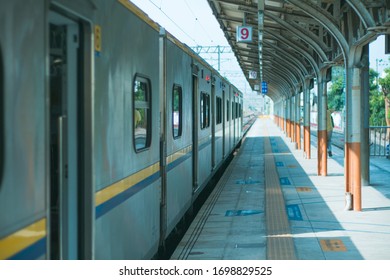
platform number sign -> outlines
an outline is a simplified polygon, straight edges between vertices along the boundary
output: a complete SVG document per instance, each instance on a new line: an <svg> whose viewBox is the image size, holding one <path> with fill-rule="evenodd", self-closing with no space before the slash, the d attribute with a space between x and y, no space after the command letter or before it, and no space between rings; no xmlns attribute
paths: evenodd
<svg viewBox="0 0 390 280"><path fill-rule="evenodd" d="M257 72L255 71L249 71L249 79L256 79L257 77Z"/></svg>
<svg viewBox="0 0 390 280"><path fill-rule="evenodd" d="M236 35L237 33L237 42L252 42L252 27L250 26L237 26Z"/></svg>
<svg viewBox="0 0 390 280"><path fill-rule="evenodd" d="M265 94L268 92L268 87L267 82L263 81L261 84L262 93Z"/></svg>

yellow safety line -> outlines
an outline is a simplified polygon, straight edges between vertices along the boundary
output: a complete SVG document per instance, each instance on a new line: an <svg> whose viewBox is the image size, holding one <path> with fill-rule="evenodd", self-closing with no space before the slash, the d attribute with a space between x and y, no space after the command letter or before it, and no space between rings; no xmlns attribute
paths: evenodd
<svg viewBox="0 0 390 280"><path fill-rule="evenodd" d="M265 182L266 196L265 205L267 236L267 259L272 260L290 260L296 259L295 250L288 219L287 217L284 199L278 176L269 138L267 127L264 131L266 137L264 141L265 159Z"/></svg>

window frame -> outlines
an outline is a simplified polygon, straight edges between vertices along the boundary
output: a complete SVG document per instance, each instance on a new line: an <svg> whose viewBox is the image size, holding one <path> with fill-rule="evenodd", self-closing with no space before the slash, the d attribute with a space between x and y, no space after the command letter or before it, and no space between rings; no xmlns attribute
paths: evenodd
<svg viewBox="0 0 390 280"><path fill-rule="evenodd" d="M199 109L200 115L200 126L201 130L205 129L209 127L210 127L210 94L206 92L201 92L200 97L200 111Z"/></svg>
<svg viewBox="0 0 390 280"><path fill-rule="evenodd" d="M232 115L231 119L234 120L235 120L236 116L235 118L235 101L232 101L231 105L232 109L231 107Z"/></svg>
<svg viewBox="0 0 390 280"><path fill-rule="evenodd" d="M229 116L230 110L230 102L228 98L226 101L226 122L229 122L230 120L230 114Z"/></svg>
<svg viewBox="0 0 390 280"><path fill-rule="evenodd" d="M172 119L171 125L172 123L172 133L173 139L176 139L181 138L182 134L183 122L182 123L183 117L183 101L182 86L178 84L174 84L172 90L172 117L171 121ZM180 89L178 90L179 96L179 113L178 118L179 122L178 131L177 135L175 135L174 124L174 112L175 93L175 89Z"/></svg>
<svg viewBox="0 0 390 280"><path fill-rule="evenodd" d="M137 73L134 77L132 91L132 109L133 119L132 123L133 129L132 128L133 140L133 146L135 153L139 153L150 149L152 136L151 126L152 120L152 101L151 103L152 95L152 91L150 78L146 76ZM146 114L146 133L145 146L141 148L137 148L136 143L136 136L135 129L136 131L135 117L135 113L136 109L146 109L147 113ZM144 83L146 86L145 101L136 101L135 96L136 90L135 92L136 83L139 82Z"/></svg>
<svg viewBox="0 0 390 280"><path fill-rule="evenodd" d="M216 124L218 125L222 123L222 102L223 102L221 97L217 96L216 97Z"/></svg>

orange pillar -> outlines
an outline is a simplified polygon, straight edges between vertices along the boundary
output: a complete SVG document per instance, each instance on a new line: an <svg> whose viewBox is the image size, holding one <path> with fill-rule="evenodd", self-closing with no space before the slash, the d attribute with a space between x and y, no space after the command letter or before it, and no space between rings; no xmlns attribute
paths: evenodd
<svg viewBox="0 0 390 280"><path fill-rule="evenodd" d="M296 127L296 133L297 145L297 149L301 150L302 146L301 148L301 129L299 121L299 119Z"/></svg>
<svg viewBox="0 0 390 280"><path fill-rule="evenodd" d="M287 137L289 138L291 136L290 133L290 120L288 119L286 120L287 124L286 128L287 130Z"/></svg>
<svg viewBox="0 0 390 280"><path fill-rule="evenodd" d="M352 195L352 209L356 211L362 211L362 196L361 189L362 185L361 170L362 172L361 163L361 139L362 127L361 98L363 91L361 85L361 75L364 70L352 66L347 68L347 85L351 82L351 87L347 86L346 104L347 116L346 142L345 163L346 191Z"/></svg>
<svg viewBox="0 0 390 280"><path fill-rule="evenodd" d="M310 126L304 126L304 151L306 158L306 159L310 159L311 157L310 140L311 136L310 135Z"/></svg>
<svg viewBox="0 0 390 280"><path fill-rule="evenodd" d="M361 211L362 209L361 181L361 160L360 162L361 144L358 142L354 143L346 143L347 150L346 157L346 162L347 166L345 167L346 173L346 192L352 193L352 209L356 211Z"/></svg>
<svg viewBox="0 0 390 280"><path fill-rule="evenodd" d="M318 150L317 148L318 154L318 175L323 176L327 176L327 131L325 130L321 130L323 131L318 131Z"/></svg>
<svg viewBox="0 0 390 280"><path fill-rule="evenodd" d="M310 128L310 91L311 83L312 79L306 79L305 82L304 93L303 97L304 103L304 108L303 112L304 112L303 122L304 136L303 134L304 150L304 155L306 159L310 159L311 157ZM313 80L313 84L314 86L314 82Z"/></svg>
<svg viewBox="0 0 390 280"><path fill-rule="evenodd" d="M284 131L284 121L283 117L280 117L279 121L280 121L279 125L280 125L281 130Z"/></svg>
<svg viewBox="0 0 390 280"><path fill-rule="evenodd" d="M327 99L326 74L329 69L321 69L320 76L318 80L318 126L317 133L318 141L317 146L318 156L317 160L318 170L318 175L323 176L327 176Z"/></svg>

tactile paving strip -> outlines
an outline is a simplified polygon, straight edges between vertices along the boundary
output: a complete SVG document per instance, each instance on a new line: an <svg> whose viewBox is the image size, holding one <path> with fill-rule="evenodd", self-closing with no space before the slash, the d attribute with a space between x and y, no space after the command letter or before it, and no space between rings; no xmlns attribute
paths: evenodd
<svg viewBox="0 0 390 280"><path fill-rule="evenodd" d="M287 216L285 202L281 188L273 154L270 142L269 137L266 137L264 142L265 158L265 176L266 198L265 210L266 216L267 238L267 259L272 260L283 260L296 259L295 249Z"/></svg>

